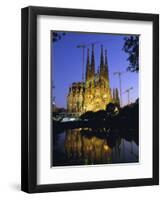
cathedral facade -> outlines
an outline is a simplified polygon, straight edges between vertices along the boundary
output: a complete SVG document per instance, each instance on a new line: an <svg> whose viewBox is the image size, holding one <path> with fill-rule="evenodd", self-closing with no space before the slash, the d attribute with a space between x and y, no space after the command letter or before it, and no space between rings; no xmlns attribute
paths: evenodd
<svg viewBox="0 0 163 200"><path fill-rule="evenodd" d="M118 89L113 89L113 93L111 92L109 76L108 61L107 55L107 51L106 49L104 53L103 51L103 47L101 44L100 66L96 73L95 68L94 45L93 47L93 44L92 47L91 58L90 55L89 49L87 49L87 59L85 77L85 81L83 82L74 82L69 88L69 92L67 98L67 107L68 113L76 113L80 115L88 111L92 111L105 110L108 103L115 103L119 104L119 98Z"/></svg>

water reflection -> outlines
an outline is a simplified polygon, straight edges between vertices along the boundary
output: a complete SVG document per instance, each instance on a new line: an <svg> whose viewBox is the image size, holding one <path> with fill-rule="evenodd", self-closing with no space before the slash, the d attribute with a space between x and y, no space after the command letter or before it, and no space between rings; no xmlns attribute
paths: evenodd
<svg viewBox="0 0 163 200"><path fill-rule="evenodd" d="M121 136L119 136L119 133L103 132L100 130L84 129L78 128L80 129L73 129L65 130L64 132L54 136L53 157L53 166L76 165L83 165L100 164L119 163L138 162L138 144L130 137L128 140Z"/></svg>

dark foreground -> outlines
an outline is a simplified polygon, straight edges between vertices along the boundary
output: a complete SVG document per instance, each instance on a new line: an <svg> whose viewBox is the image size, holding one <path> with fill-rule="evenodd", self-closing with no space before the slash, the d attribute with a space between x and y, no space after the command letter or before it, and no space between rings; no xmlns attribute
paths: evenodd
<svg viewBox="0 0 163 200"><path fill-rule="evenodd" d="M53 166L61 166L84 165L107 164L126 163L130 163L139 162L139 117L138 100L133 104L120 109L118 113L115 113L115 105L111 104L107 107L106 111L88 112L83 114L78 121L58 122L53 119L53 147L52 162Z"/></svg>

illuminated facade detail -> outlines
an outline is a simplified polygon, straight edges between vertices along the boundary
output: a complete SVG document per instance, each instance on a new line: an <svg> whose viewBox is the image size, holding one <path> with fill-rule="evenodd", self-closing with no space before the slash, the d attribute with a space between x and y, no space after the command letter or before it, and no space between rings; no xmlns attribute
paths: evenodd
<svg viewBox="0 0 163 200"><path fill-rule="evenodd" d="M95 64L94 51L94 47L92 44L92 47L91 60L90 57L89 49L87 49L87 60L86 67L85 82L78 82L72 83L72 84L69 88L69 92L67 98L67 109L69 113L79 113L79 115L83 113L88 111L92 111L105 110L108 103L118 103L119 105L119 99L118 90L116 89L113 90L113 96L111 93L110 83L109 78L108 61L107 54L107 50L105 50L105 56L104 54L102 44L101 47L100 64L99 68L96 73L95 70Z"/></svg>

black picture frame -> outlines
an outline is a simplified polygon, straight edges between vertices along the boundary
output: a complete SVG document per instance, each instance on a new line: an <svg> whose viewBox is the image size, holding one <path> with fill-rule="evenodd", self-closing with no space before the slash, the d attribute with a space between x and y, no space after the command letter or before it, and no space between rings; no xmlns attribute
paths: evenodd
<svg viewBox="0 0 163 200"><path fill-rule="evenodd" d="M105 11L93 10L71 9L60 8L40 7L31 6L22 9L21 16L21 70L22 68L21 75L22 78L21 83L21 96L22 100L21 107L21 190L28 193L47 192L61 191L90 189L109 188L122 187L155 185L159 185L159 14L149 14L135 13L121 12ZM124 180L102 181L74 183L55 184L37 185L37 121L37 17L38 15L82 17L94 18L111 19L136 20L143 21L151 21L153 24L153 178L147 178Z"/></svg>

